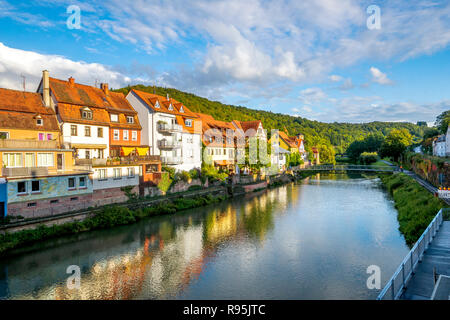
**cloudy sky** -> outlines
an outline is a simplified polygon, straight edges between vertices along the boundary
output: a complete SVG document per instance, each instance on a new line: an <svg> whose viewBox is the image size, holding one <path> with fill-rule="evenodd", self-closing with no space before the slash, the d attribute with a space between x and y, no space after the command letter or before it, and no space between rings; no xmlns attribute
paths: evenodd
<svg viewBox="0 0 450 320"><path fill-rule="evenodd" d="M88 84L107 82L114 88L137 83L173 87L223 102L304 117L325 122L410 121L433 121L440 112L450 109L450 2L437 0L419 1L380 1L312 0L307 1L267 0L135 0L85 1L47 0L25 1L0 0L0 87L22 89L24 76L27 90L35 91L43 69L48 69L51 76L65 79L73 75L77 82ZM76 28L77 19L73 19L73 4L80 9L80 29ZM373 20L373 11L367 8L375 4L380 10L380 20ZM379 22L379 28L373 28L375 22Z"/></svg>

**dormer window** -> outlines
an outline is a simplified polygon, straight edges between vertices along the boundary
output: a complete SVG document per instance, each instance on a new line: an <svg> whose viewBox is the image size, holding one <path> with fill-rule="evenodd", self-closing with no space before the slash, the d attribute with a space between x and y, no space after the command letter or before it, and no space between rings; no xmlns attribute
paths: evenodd
<svg viewBox="0 0 450 320"><path fill-rule="evenodd" d="M173 111L173 107L172 104L170 104L168 110Z"/></svg>
<svg viewBox="0 0 450 320"><path fill-rule="evenodd" d="M43 125L43 119L39 117L37 118L36 119L36 125L41 126Z"/></svg>
<svg viewBox="0 0 450 320"><path fill-rule="evenodd" d="M156 100L155 107L156 108L160 108L159 102L157 101Z"/></svg>
<svg viewBox="0 0 450 320"><path fill-rule="evenodd" d="M81 112L82 118L84 119L91 120L93 118L93 114L91 110L88 108L83 108Z"/></svg>
<svg viewBox="0 0 450 320"><path fill-rule="evenodd" d="M134 117L132 116L127 116L127 123L132 124L134 123Z"/></svg>
<svg viewBox="0 0 450 320"><path fill-rule="evenodd" d="M114 122L118 122L118 115L116 114L111 114L110 117L111 121Z"/></svg>
<svg viewBox="0 0 450 320"><path fill-rule="evenodd" d="M181 106L179 111L181 112L179 113L184 113L184 109L183 106Z"/></svg>
<svg viewBox="0 0 450 320"><path fill-rule="evenodd" d="M192 119L185 119L185 125L188 127L192 127Z"/></svg>

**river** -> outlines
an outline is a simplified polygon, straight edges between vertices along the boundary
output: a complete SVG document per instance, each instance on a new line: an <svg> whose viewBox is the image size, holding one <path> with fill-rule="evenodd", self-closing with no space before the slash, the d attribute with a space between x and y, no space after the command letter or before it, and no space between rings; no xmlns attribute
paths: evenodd
<svg viewBox="0 0 450 320"><path fill-rule="evenodd" d="M385 284L409 250L398 228L397 214L392 201L382 188L378 179L360 175L334 174L320 174L299 182L233 199L211 206L190 210L172 215L149 218L136 224L45 241L0 260L0 299L375 299L380 290L367 288L367 266L378 265L381 271L381 286ZM79 289L69 289L66 284L69 275L65 272L70 265L80 266L81 274Z"/></svg>

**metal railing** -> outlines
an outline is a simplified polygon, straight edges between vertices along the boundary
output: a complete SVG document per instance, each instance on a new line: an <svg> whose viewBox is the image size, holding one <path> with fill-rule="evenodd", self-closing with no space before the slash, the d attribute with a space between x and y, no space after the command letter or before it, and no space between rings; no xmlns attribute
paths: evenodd
<svg viewBox="0 0 450 320"><path fill-rule="evenodd" d="M175 141L163 140L159 140L158 143L158 148L177 148L182 146L181 141Z"/></svg>
<svg viewBox="0 0 450 320"><path fill-rule="evenodd" d="M390 166L382 166L362 165L314 165L310 166L306 166L303 168L299 168L296 170L303 171L357 171L382 171L391 172L395 171L398 167Z"/></svg>
<svg viewBox="0 0 450 320"><path fill-rule="evenodd" d="M180 157L161 157L161 159L162 163L167 164L181 164L182 162L182 158Z"/></svg>
<svg viewBox="0 0 450 320"><path fill-rule="evenodd" d="M396 300L400 298L408 282L411 278L417 265L422 259L423 255L439 229L443 220L443 208L437 214L410 251L399 266L378 296L376 300Z"/></svg>
<svg viewBox="0 0 450 320"><path fill-rule="evenodd" d="M160 123L156 125L158 126L157 127L158 131L163 132L181 132L182 130L182 126L177 124L172 124Z"/></svg>

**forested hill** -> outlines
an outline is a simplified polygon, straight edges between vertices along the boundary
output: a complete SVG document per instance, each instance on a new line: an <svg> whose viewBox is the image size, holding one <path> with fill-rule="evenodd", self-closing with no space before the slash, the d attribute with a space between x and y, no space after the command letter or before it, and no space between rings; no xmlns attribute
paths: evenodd
<svg viewBox="0 0 450 320"><path fill-rule="evenodd" d="M295 117L283 114L251 109L240 106L227 105L175 89L139 85L113 90L127 94L132 88L143 91L158 94L164 96L168 93L173 98L181 102L193 111L212 115L216 120L230 121L234 119L243 121L258 119L262 121L263 125L270 133L270 129L287 129L290 135L294 135L300 133L304 135L308 150L311 146L318 145L333 145L336 153L343 153L346 149L353 141L361 139L371 133L380 133L385 136L393 128L407 128L413 136L415 141L419 141L423 135L424 128L411 123L389 122L373 122L361 124L343 123L326 123L314 121L299 117Z"/></svg>

